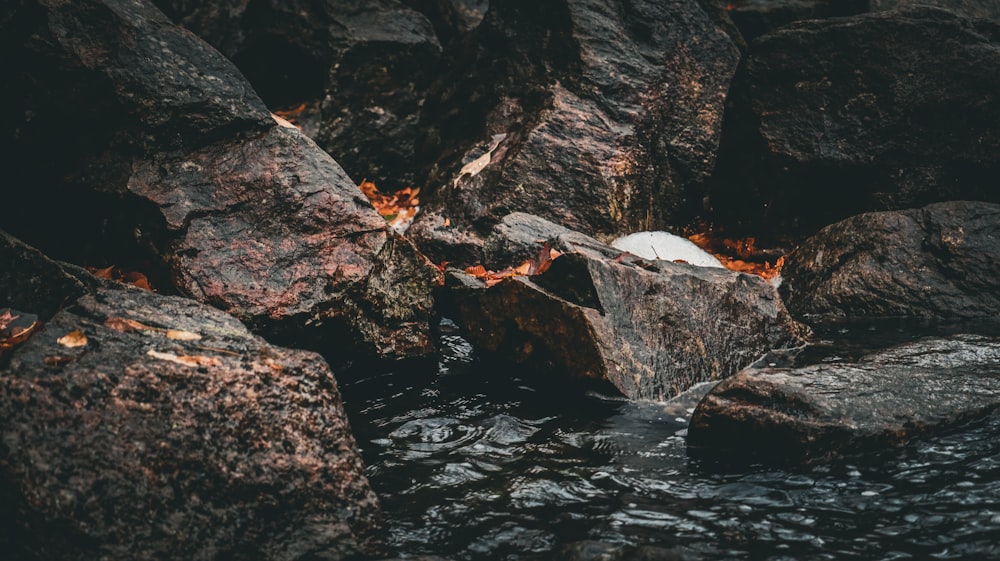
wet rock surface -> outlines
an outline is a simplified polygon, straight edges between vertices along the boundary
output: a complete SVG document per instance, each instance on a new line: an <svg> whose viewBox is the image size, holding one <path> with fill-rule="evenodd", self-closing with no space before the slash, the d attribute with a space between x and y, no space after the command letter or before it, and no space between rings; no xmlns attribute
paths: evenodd
<svg viewBox="0 0 1000 561"><path fill-rule="evenodd" d="M323 559L350 559L367 549L379 516L377 500L363 474L363 465L343 411L337 385L327 364L316 354L270 346L228 315L189 300L125 288L98 288L58 313L16 351L0 373L2 513L5 555L18 559Z"/></svg>
<svg viewBox="0 0 1000 561"><path fill-rule="evenodd" d="M317 141L358 181L366 178L391 190L413 185L418 164L414 159L419 113L430 82L436 74L441 47L430 20L425 15L396 0L381 0L364 2L289 0L187 2L183 0L158 0L158 4L177 21L219 49L237 65L272 109L283 108L322 99L322 123L316 134ZM435 2L457 26L473 15L449 2Z"/></svg>
<svg viewBox="0 0 1000 561"><path fill-rule="evenodd" d="M63 267L49 259L36 249L0 230L0 306L31 311L43 319L48 319L70 302L84 293L85 287L81 281L65 271Z"/></svg>
<svg viewBox="0 0 1000 561"><path fill-rule="evenodd" d="M768 462L819 461L836 456L865 454L984 417L1000 407L1000 339L975 335L958 335L946 338L931 338L873 353L856 362L831 362L796 368L748 368L718 384L699 404L689 425L688 442L694 452L735 463L743 460Z"/></svg>
<svg viewBox="0 0 1000 561"><path fill-rule="evenodd" d="M732 41L696 1L612 3L565 0L553 3L505 2L492 4L482 23L452 49L446 64L454 72L443 77L432 90L421 116L426 135L421 148L433 162L422 199L426 205L408 233L435 260L463 261L476 252L500 218L514 211L530 212L583 233L605 235L663 226L701 204L701 186L712 172L721 128L722 105L740 54Z"/></svg>
<svg viewBox="0 0 1000 561"><path fill-rule="evenodd" d="M445 313L454 318L476 348L545 371L608 381L629 398L658 400L675 396L698 382L726 377L760 357L767 349L800 344L809 330L789 318L774 288L759 277L665 261L646 261L621 252L578 233L568 233L547 241L562 253L542 275L509 278L487 289L480 280L455 271L449 277L452 310Z"/></svg>
<svg viewBox="0 0 1000 561"><path fill-rule="evenodd" d="M964 199L998 201L993 179L1000 168L1000 141L994 124L1000 120L1000 52L996 49L1000 28L993 21L964 19L943 10L916 7L910 10L794 23L751 44L744 71L736 78L719 160L720 174L710 200L719 223L753 225L759 235L765 231L809 235L825 225L860 212L906 208L943 200Z"/></svg>
<svg viewBox="0 0 1000 561"><path fill-rule="evenodd" d="M750 41L760 36L780 28L785 25L799 20L849 16L867 12L870 0L737 0L730 3L730 16L746 40Z"/></svg>
<svg viewBox="0 0 1000 561"><path fill-rule="evenodd" d="M391 233L338 164L296 129L278 126L237 69L208 45L172 23L146 2L88 0L74 3L20 2L4 7L4 67L13 78L2 89L14 103L3 115L4 164L15 170L4 197L21 212L0 216L0 225L57 258L84 264L130 263L143 269L158 286L219 306L268 336L315 348L322 345L344 358L357 354L388 357L422 356L434 351L429 333L430 291L436 272L412 247ZM386 299L372 292L391 277L403 287L386 309ZM31 189L14 188L19 182L35 186Z"/></svg>
<svg viewBox="0 0 1000 561"><path fill-rule="evenodd" d="M826 227L787 256L782 273L784 281L780 289L790 312L797 317L809 317L811 321L866 317L902 317L936 319L964 319L997 317L1000 312L1000 268L995 258L1000 254L1000 205L973 201L937 203L920 209L862 214Z"/></svg>

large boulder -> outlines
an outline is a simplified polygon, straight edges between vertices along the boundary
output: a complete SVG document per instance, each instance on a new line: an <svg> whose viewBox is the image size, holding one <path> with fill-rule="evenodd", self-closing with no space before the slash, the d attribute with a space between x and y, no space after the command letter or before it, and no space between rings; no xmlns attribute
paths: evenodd
<svg viewBox="0 0 1000 561"><path fill-rule="evenodd" d="M87 265L119 264L141 267L161 290L176 291L227 310L262 334L330 351L332 355L423 356L433 351L429 327L436 271L408 242L392 233L338 164L295 128L279 126L242 76L222 55L143 1L89 0L70 2L24 0L5 5L0 20L4 45L2 93L11 104L3 109L1 161L12 173L2 192L5 202L19 211L0 214L0 225L55 257Z"/></svg>
<svg viewBox="0 0 1000 561"><path fill-rule="evenodd" d="M862 455L981 418L1000 407L1000 338L957 334L951 337L927 339L902 345L865 356L857 362L829 362L796 368L749 368L721 382L698 404L688 429L688 443L696 455L724 458L726 462L759 461L780 463L792 461L823 461L835 456Z"/></svg>
<svg viewBox="0 0 1000 561"><path fill-rule="evenodd" d="M546 242L563 254L548 262L548 269L539 275L510 277L488 288L473 276L454 271L449 278L450 313L476 348L543 371L607 381L631 399L661 400L673 397L698 382L721 379L751 363L771 348L800 345L808 330L789 317L774 287L759 277L719 269L662 261L645 261L573 231L553 237Z"/></svg>
<svg viewBox="0 0 1000 561"><path fill-rule="evenodd" d="M352 559L371 550L380 508L364 474L359 452L351 434L334 377L324 359L313 353L270 346L225 313L192 301L99 281L71 282L72 273L20 243L6 238L0 254L5 261L16 252L20 275L13 284L0 278L0 297L16 296L25 279L45 276L64 299L64 308L49 319L50 293L16 301L22 309L45 315L44 326L0 360L0 541L6 558L29 560L151 559Z"/></svg>
<svg viewBox="0 0 1000 561"><path fill-rule="evenodd" d="M780 289L787 307L794 316L814 321L866 317L902 317L946 320L1000 317L1000 205L980 202L946 202L917 209L862 214L826 227L787 256L782 271L783 283Z"/></svg>
<svg viewBox="0 0 1000 561"><path fill-rule="evenodd" d="M963 199L1000 201L994 180L1000 170L1000 138L996 125L1000 120L1000 26L990 21L965 19L943 10L917 7L905 12L888 12L794 23L752 43L743 70L734 83L733 108L727 115L716 185L710 198L715 222L754 229L753 234L773 232L809 235L825 225L864 211L908 208L943 200Z"/></svg>
<svg viewBox="0 0 1000 561"><path fill-rule="evenodd" d="M605 0L565 0L545 2L517 1L492 3L482 23L451 49L446 64L452 71L436 83L422 112L423 153L434 162L421 198L425 204L408 234L436 260L471 261L493 226L512 211L530 212L586 234L604 236L638 230L661 229L700 208L703 188L712 171L720 135L723 104L740 55L724 29L696 0L613 2Z"/></svg>
<svg viewBox="0 0 1000 561"><path fill-rule="evenodd" d="M413 184L417 167L414 143L418 135L417 123L424 96L436 73L441 47L431 22L425 15L397 0L370 0L366 2L327 0L320 2L309 0L216 0L195 3L184 0L155 0L169 15L219 49L239 67L270 108L287 107L322 100L322 121L314 137L357 181L366 178L380 186L401 188ZM449 14L459 18L466 13L450 6Z"/></svg>

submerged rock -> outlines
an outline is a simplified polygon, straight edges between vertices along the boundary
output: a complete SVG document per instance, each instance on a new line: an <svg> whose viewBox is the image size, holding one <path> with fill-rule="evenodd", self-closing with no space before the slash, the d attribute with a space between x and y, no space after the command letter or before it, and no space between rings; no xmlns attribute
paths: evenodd
<svg viewBox="0 0 1000 561"><path fill-rule="evenodd" d="M431 290L438 273L408 242L392 233L337 163L297 130L279 126L239 72L222 55L143 1L103 0L60 2L28 0L5 5L0 14L6 56L0 65L8 77L0 91L12 103L2 115L0 160L13 174L2 190L4 200L19 212L0 215L0 226L57 258L88 265L127 264L142 268L159 288L191 296L228 311L258 331L282 342L292 341L348 359L361 354L394 358L427 355L434 350L430 334ZM378 291L393 285L392 299Z"/></svg>
<svg viewBox="0 0 1000 561"><path fill-rule="evenodd" d="M492 3L482 23L453 48L446 65L453 71L437 82L422 113L423 153L434 161L423 198L424 206L408 233L435 260L470 261L501 217L515 211L530 212L583 233L611 235L663 227L701 204L703 186L713 170L720 134L723 105L739 56L736 46L696 0L618 3L607 1L562 0L554 2L517 1Z"/></svg>
<svg viewBox="0 0 1000 561"><path fill-rule="evenodd" d="M228 315L186 299L166 297L135 288L95 288L52 317L0 367L0 518L0 539L8 558L29 560L150 559L260 559L264 560L353 559L368 550L379 516L378 502L364 475L362 462L347 422L336 383L327 364L316 354L270 346Z"/></svg>
<svg viewBox="0 0 1000 561"><path fill-rule="evenodd" d="M921 209L861 214L826 227L787 256L782 271L783 283L780 289L789 311L797 317L809 317L811 321L868 317L899 317L939 319L997 318L1000 313L1000 205L973 201L959 201L933 204Z"/></svg>
<svg viewBox="0 0 1000 561"><path fill-rule="evenodd" d="M986 416L1000 407L1000 338L960 335L947 338L933 338L905 344L869 355L856 362L830 362L797 368L748 368L717 385L696 408L689 427L688 442L694 453L723 458L728 462L761 461L767 462L820 461L835 456L861 454L892 446Z"/></svg>
<svg viewBox="0 0 1000 561"><path fill-rule="evenodd" d="M540 370L608 381L629 398L659 400L675 396L699 381L722 379L759 358L767 349L801 344L808 330L790 318L773 287L759 277L718 269L661 261L646 261L577 233L565 233L547 241L564 254L551 261L548 271L531 277L511 277L487 289L480 280L456 271L450 274L448 294L452 316L476 348Z"/></svg>
<svg viewBox="0 0 1000 561"><path fill-rule="evenodd" d="M752 43L743 71L733 83L733 108L727 113L717 180L710 199L716 223L742 225L763 232L810 235L823 226L861 212L907 208L945 200L967 199L1000 202L994 179L1000 172L1000 139L996 125L1000 120L1000 27L994 22L961 18L946 11L923 7L901 12L884 12L851 17L797 22Z"/></svg>

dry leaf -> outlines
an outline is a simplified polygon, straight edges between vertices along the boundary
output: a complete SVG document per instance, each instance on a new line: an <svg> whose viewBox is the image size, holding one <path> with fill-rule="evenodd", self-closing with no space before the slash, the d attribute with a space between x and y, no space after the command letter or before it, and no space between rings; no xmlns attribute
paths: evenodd
<svg viewBox="0 0 1000 561"><path fill-rule="evenodd" d="M41 325L36 315L17 311L9 308L0 308L0 352L13 347L27 340L36 329Z"/></svg>
<svg viewBox="0 0 1000 561"><path fill-rule="evenodd" d="M189 341L200 340L201 338L200 334L185 331L181 330L177 330L168 329L166 332L166 337L173 340Z"/></svg>
<svg viewBox="0 0 1000 561"><path fill-rule="evenodd" d="M57 343L68 348L74 348L86 346L88 342L87 338L81 330L75 330L57 339Z"/></svg>
<svg viewBox="0 0 1000 561"><path fill-rule="evenodd" d="M148 330L157 329L150 326L146 325L134 320L117 317L108 317L104 323L105 327L121 332Z"/></svg>
<svg viewBox="0 0 1000 561"><path fill-rule="evenodd" d="M455 179L453 185L457 187L459 180L466 176L475 176L491 163L493 154L501 142L506 138L506 134L493 135L491 143L487 150L484 154L472 161L462 167L458 175Z"/></svg>
<svg viewBox="0 0 1000 561"><path fill-rule="evenodd" d="M161 352L151 349L146 353L150 357L191 367L204 366L218 366L222 362L216 357L181 355L176 355L172 353Z"/></svg>

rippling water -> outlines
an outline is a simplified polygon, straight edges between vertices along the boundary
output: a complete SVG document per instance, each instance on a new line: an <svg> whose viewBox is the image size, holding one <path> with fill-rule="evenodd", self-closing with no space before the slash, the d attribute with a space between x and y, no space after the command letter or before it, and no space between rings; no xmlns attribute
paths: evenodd
<svg viewBox="0 0 1000 561"><path fill-rule="evenodd" d="M562 544L584 540L674 548L696 559L783 560L1000 559L1000 415L955 432L880 455L798 470L751 467L732 473L688 460L683 434L695 401L666 404L631 403L576 384L542 379L536 374L505 371L477 359L470 346L446 325L443 336L444 358L435 373L398 372L356 377L341 385L352 423L367 462L369 479L382 500L389 549L392 554L433 554L463 560L540 558Z"/></svg>

